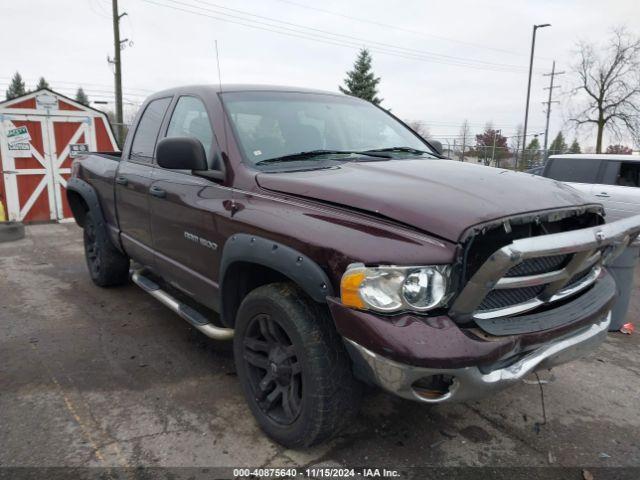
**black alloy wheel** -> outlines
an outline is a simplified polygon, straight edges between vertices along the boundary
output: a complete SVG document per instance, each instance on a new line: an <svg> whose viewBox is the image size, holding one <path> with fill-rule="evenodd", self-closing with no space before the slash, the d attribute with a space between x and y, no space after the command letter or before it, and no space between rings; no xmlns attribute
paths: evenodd
<svg viewBox="0 0 640 480"><path fill-rule="evenodd" d="M99 276L101 264L96 233L96 227L94 221L86 222L84 229L84 234L85 250L88 266L91 272L92 276Z"/></svg>
<svg viewBox="0 0 640 480"><path fill-rule="evenodd" d="M104 287L109 286L122 285L128 281L130 261L128 257L122 252L116 249L108 237L104 223L99 222L92 212L87 212L83 224L84 233L83 234L85 256L91 279L96 285Z"/></svg>
<svg viewBox="0 0 640 480"><path fill-rule="evenodd" d="M234 327L234 355L238 377L250 410L265 433L281 444L289 448L307 447L322 442L347 426L358 410L361 386L353 377L350 359L326 306L313 301L296 285L286 281L258 286L246 295L239 306Z"/></svg>
<svg viewBox="0 0 640 480"><path fill-rule="evenodd" d="M296 354L296 350L289 337L282 326L273 316L261 313L255 316L249 323L243 342L244 348L243 355L250 385L260 409L272 420L282 425L288 425L294 422L300 414L302 406L302 394L303 384L300 363Z"/></svg>

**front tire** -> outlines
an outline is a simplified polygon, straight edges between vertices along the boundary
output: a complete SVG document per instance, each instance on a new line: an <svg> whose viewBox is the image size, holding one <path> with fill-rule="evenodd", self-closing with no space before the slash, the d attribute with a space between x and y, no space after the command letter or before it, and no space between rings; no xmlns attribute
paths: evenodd
<svg viewBox="0 0 640 480"><path fill-rule="evenodd" d="M338 432L354 417L358 410L361 386L353 377L349 357L326 309L312 300L294 285L287 283L275 283L256 288L246 296L239 309L235 325L234 354L238 375L251 411L266 434L284 446L291 448L307 447L322 442Z"/></svg>
<svg viewBox="0 0 640 480"><path fill-rule="evenodd" d="M128 281L129 269L130 262L128 257L116 249L112 244L106 233L104 227L99 224L94 216L91 212L87 212L84 222L84 242L85 256L90 275L93 282L97 285L103 287L121 285Z"/></svg>

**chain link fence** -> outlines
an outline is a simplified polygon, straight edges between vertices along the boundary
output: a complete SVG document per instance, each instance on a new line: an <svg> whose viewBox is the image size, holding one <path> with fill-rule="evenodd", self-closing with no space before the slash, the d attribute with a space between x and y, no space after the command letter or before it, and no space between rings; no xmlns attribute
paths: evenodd
<svg viewBox="0 0 640 480"><path fill-rule="evenodd" d="M512 170L524 171L544 166L547 158L552 155L563 153L550 150L545 151L544 149L532 150L528 149L524 150L511 147L475 146L464 146L443 142L443 151L444 155L451 159Z"/></svg>

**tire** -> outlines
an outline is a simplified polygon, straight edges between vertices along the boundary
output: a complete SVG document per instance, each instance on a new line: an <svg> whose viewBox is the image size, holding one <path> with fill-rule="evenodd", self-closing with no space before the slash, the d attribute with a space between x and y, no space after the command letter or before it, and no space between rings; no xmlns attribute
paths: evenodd
<svg viewBox="0 0 640 480"><path fill-rule="evenodd" d="M107 235L104 227L98 223L94 216L91 212L87 212L84 223L84 242L85 256L91 279L97 285L103 287L121 285L128 281L129 271L129 258L114 247Z"/></svg>
<svg viewBox="0 0 640 480"><path fill-rule="evenodd" d="M288 448L308 447L322 442L339 432L358 412L362 386L352 375L350 360L326 308L316 303L292 283L275 283L259 287L248 294L240 306L236 320L234 342L234 356L239 379L249 406L259 425L268 436Z"/></svg>

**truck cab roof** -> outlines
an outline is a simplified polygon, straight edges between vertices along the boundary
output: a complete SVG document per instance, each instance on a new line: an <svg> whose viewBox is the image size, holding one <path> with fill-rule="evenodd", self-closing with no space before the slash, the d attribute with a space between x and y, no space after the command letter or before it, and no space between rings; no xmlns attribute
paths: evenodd
<svg viewBox="0 0 640 480"><path fill-rule="evenodd" d="M310 93L331 95L346 96L342 92L330 91L300 87L271 85L249 84L202 84L200 85L190 85L171 88L157 92L150 96L149 99L178 94L215 94L225 92L249 92L270 91L291 92Z"/></svg>

